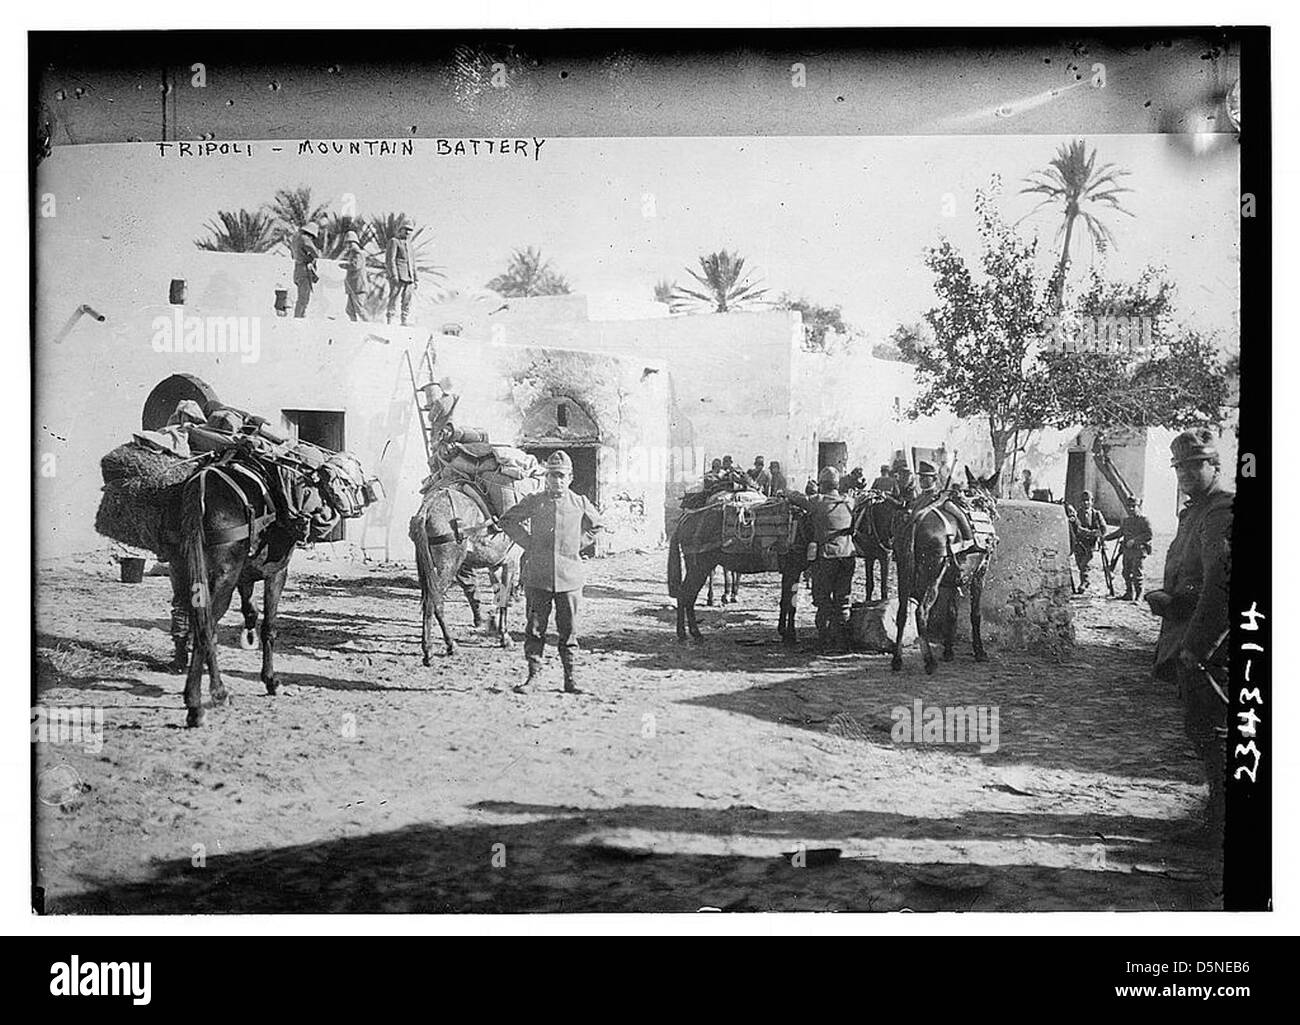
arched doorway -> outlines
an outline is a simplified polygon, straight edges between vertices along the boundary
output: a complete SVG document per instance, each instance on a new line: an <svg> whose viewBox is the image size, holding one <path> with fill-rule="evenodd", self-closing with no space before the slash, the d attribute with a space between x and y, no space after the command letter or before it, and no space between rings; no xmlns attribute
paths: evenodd
<svg viewBox="0 0 1300 1025"><path fill-rule="evenodd" d="M220 401L215 392L204 381L190 374L175 374L161 381L150 393L144 405L142 415L142 428L146 430L156 430L166 425L177 405L187 399L196 401L203 409L206 416L214 405L219 405Z"/></svg>
<svg viewBox="0 0 1300 1025"><path fill-rule="evenodd" d="M525 414L518 446L543 462L556 451L565 450L570 457L574 466L572 489L599 505L599 459L600 433L598 424L585 407L570 397L561 395L537 399ZM587 554L595 554L595 545L583 551Z"/></svg>

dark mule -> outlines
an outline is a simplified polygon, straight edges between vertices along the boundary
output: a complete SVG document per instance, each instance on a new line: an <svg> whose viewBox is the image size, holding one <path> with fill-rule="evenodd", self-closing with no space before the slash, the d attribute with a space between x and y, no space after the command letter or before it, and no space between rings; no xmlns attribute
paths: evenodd
<svg viewBox="0 0 1300 1025"><path fill-rule="evenodd" d="M200 469L185 485L181 497L180 524L181 558L169 561L174 599L183 600L189 609L189 636L192 643L184 692L188 727L203 724L202 681L205 665L210 679L210 694L214 707L229 701L219 670L216 631L237 587L240 594L244 625L240 640L243 647L252 648L257 642L258 613L251 599L257 581L264 581L264 606L260 634L262 654L261 679L270 695L275 693L278 686L273 661L278 605L298 535L278 517L263 473L243 463L231 461ZM178 661L184 654L185 640L175 636Z"/></svg>
<svg viewBox="0 0 1300 1025"><path fill-rule="evenodd" d="M444 594L454 579L461 587L471 607L476 627L482 622L474 585L474 569L489 568L496 584L496 610L491 632L498 634L500 647L509 647L512 643L507 624L509 602L518 578L520 550L504 532L490 530L492 520L479 503L452 486L433 488L424 497L419 511L410 522L410 536L414 544L422 598L422 648L424 665L430 666L434 619L441 631L446 655L456 655L457 647L444 619Z"/></svg>
<svg viewBox="0 0 1300 1025"><path fill-rule="evenodd" d="M695 603L700 591L718 566L738 580L739 574L773 572L762 557L746 553L730 553L715 550L683 555L676 531L669 545L667 578L669 594L676 602L678 640L685 641L688 635L697 640L703 639L695 615ZM778 630L785 644L796 644L795 609L798 582L808 563L806 552L810 538L807 532L807 518L795 510L797 521L794 540L788 552L778 560L778 570L781 575L781 594Z"/></svg>
<svg viewBox="0 0 1300 1025"><path fill-rule="evenodd" d="M854 510L853 524L855 545L865 564L866 580L865 602L873 602L876 564L880 567L881 601L889 598L890 562L893 556L894 535L899 519L905 515L906 504L894 495L869 491L860 498Z"/></svg>
<svg viewBox="0 0 1300 1025"><path fill-rule="evenodd" d="M929 638L932 611L937 607L940 611L943 634L943 660L952 660L959 589L968 589L973 650L976 661L987 661L982 642L980 602L991 551L973 548L954 556L952 545L953 509L945 506L901 519L896 529L894 546L899 588L896 642L891 668L898 671L902 666L902 641L910 600L916 600L916 625L927 673L933 673L936 665ZM962 499L975 508L995 514L998 473L986 479L976 479L967 468L968 489Z"/></svg>

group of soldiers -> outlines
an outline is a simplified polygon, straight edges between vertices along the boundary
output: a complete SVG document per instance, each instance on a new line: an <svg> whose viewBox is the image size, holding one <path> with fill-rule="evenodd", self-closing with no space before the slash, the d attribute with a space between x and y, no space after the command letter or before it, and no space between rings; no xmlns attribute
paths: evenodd
<svg viewBox="0 0 1300 1025"><path fill-rule="evenodd" d="M388 286L387 322L391 324L400 305L401 325L407 325L413 296L418 287L418 273L411 246L414 225L408 218L402 225L399 234L389 239L384 257ZM294 317L300 319L306 316L315 284L320 280L317 265L322 256L320 247L325 225L309 222L301 227L292 245L294 265L293 280L297 290ZM339 262L345 273L346 313L351 321L366 321L365 297L368 287L366 274L367 260L359 235L355 230L348 230L344 237L344 248Z"/></svg>
<svg viewBox="0 0 1300 1025"><path fill-rule="evenodd" d="M1095 546L1101 538L1122 540L1128 599L1143 597L1162 622L1156 655L1156 677L1176 682L1185 713L1185 731L1205 763L1210 786L1209 826L1222 828L1227 711L1222 681L1227 669L1228 595L1232 494L1225 486L1213 434L1205 429L1181 433L1170 446L1181 491L1189 496L1166 559L1162 589L1143 592L1142 562L1151 545L1151 529L1136 499L1129 500L1127 517L1111 532L1087 493L1070 520L1081 545ZM585 568L580 555L602 523L595 504L571 491L572 463L566 452L556 452L546 462L546 486L502 515L500 525L526 552L527 631L524 651L529 672L519 691L533 685L540 675L546 632L554 608L566 691L577 692L578 621ZM808 514L817 553L811 568L819 638L828 646L847 645L847 614L855 564L852 523L854 495L841 491L841 473L832 465L819 471L816 494L806 495L773 486L779 466L765 472L761 456L747 477L772 494L782 495ZM909 473L884 473L913 514L943 499L937 468L924 460L918 464L914 488ZM739 472L727 457L717 461L711 473L717 481Z"/></svg>
<svg viewBox="0 0 1300 1025"><path fill-rule="evenodd" d="M1143 567L1146 556L1150 555L1153 535L1149 520L1141 512L1141 500L1132 494L1126 498L1126 514L1114 530L1109 527L1102 512L1094 504L1091 492L1084 490L1078 509L1066 503L1065 507L1070 531L1072 551L1079 571L1079 582L1075 592L1081 593L1089 588L1089 574L1094 554L1099 552L1103 561L1108 558L1104 542L1118 541L1125 591L1122 600L1137 602L1142 598L1144 585ZM1110 564L1105 567L1109 574Z"/></svg>
<svg viewBox="0 0 1300 1025"><path fill-rule="evenodd" d="M767 467L765 457L760 455L755 457L753 467L743 472L734 464L733 457L729 454L712 461L709 471L704 475L703 484L705 492L720 490L755 490L766 496L783 494L789 485L779 462L774 461Z"/></svg>

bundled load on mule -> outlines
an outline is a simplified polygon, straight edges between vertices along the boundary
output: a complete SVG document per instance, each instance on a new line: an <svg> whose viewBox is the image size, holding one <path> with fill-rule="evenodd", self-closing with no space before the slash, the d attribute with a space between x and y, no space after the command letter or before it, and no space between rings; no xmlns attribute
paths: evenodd
<svg viewBox="0 0 1300 1025"><path fill-rule="evenodd" d="M742 473L734 472L707 476L702 490L685 494L681 501L682 512L674 535L683 554L691 555L712 551L752 555L774 560L787 553L793 543L797 526L794 508L782 497L768 498Z"/></svg>
<svg viewBox="0 0 1300 1025"><path fill-rule="evenodd" d="M541 489L544 483L544 467L531 455L516 447L490 442L487 431L476 428L459 428L450 420L460 397L447 397L436 407L432 430L436 443L429 460L431 472L420 487L422 495L441 487L454 487L481 506L490 520L494 520L516 504L526 495Z"/></svg>
<svg viewBox="0 0 1300 1025"><path fill-rule="evenodd" d="M166 427L136 432L132 440L110 451L100 460L104 485L95 523L97 533L130 547L151 551L164 561L172 559L180 542L179 526L181 495L186 483L203 468L218 468L235 490L253 489L269 498L275 514L258 519L249 514L249 547L255 549L258 535L271 522L280 521L300 543L326 540L342 518L357 517L383 496L378 480L366 477L358 460L351 453L331 451L307 442L292 442L271 430L264 419L230 407L217 406L206 416L196 402L181 402Z"/></svg>

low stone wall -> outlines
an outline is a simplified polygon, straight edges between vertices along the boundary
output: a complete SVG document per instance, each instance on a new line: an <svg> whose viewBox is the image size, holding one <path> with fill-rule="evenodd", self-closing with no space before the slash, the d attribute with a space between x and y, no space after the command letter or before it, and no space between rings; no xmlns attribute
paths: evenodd
<svg viewBox="0 0 1300 1025"><path fill-rule="evenodd" d="M1075 642L1069 602L1072 590L1068 526L1062 506L1028 501L1000 501L996 525L999 541L986 577L982 605L982 635L987 646L1031 651L1051 657L1061 657ZM856 646L867 651L892 652L897 602L893 596L890 600L852 609L849 628ZM969 607L964 598L958 604L957 639L969 651ZM910 611L903 637L904 647L911 648L916 642L915 617ZM939 638L931 636L932 645Z"/></svg>
<svg viewBox="0 0 1300 1025"><path fill-rule="evenodd" d="M996 528L999 540L986 580L982 604L983 634L986 643L1052 656L1062 655L1074 645L1075 637L1069 601L1072 593L1068 523L1062 506L1048 503L1008 500L999 502ZM968 616L959 612L958 635L969 637Z"/></svg>

